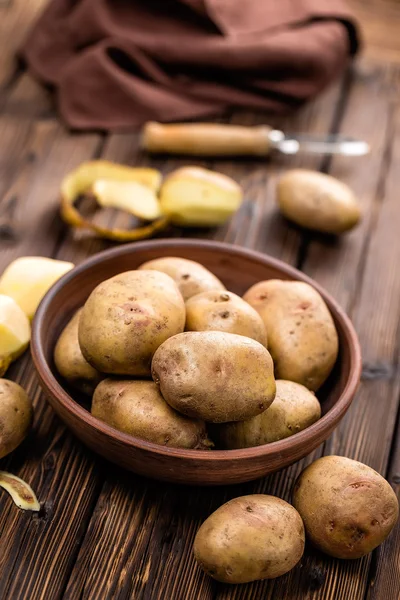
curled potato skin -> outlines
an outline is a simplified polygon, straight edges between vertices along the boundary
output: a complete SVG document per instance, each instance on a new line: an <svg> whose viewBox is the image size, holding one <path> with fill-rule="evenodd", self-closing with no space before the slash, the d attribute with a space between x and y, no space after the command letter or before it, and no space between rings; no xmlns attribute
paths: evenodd
<svg viewBox="0 0 400 600"><path fill-rule="evenodd" d="M208 440L204 421L190 419L178 413L169 406L162 397L155 383L151 381L111 379L105 379L97 387L94 394L91 412L95 416L115 428L130 435L165 446L190 449L207 449L213 444Z"/></svg>
<svg viewBox="0 0 400 600"><path fill-rule="evenodd" d="M77 228L85 228L94 232L100 237L119 242L124 242L147 238L164 229L168 223L167 217L163 216L151 223L131 230L104 227L84 218L74 204L81 195L87 193L98 179L110 179L120 181L133 181L145 185L154 191L158 191L161 181L161 173L152 168L129 167L101 160L84 162L76 169L67 175L62 182L60 208L61 216L66 223Z"/></svg>
<svg viewBox="0 0 400 600"><path fill-rule="evenodd" d="M279 577L293 568L301 558L304 552L305 536L303 523L297 511L288 503L274 496L255 494L236 498L223 505L210 515L198 530L194 543L194 555L201 568L209 575L218 581L235 584Z"/></svg>
<svg viewBox="0 0 400 600"><path fill-rule="evenodd" d="M321 415L321 407L313 392L301 385L290 381L276 380L276 395L273 402L267 410L249 420L238 422L226 423L213 426L210 432L218 447L225 449L237 449L257 446L277 441L288 437L308 427L319 419Z"/></svg>
<svg viewBox="0 0 400 600"><path fill-rule="evenodd" d="M398 519L399 507L397 498L389 483L378 473L363 463L341 456L325 456L314 462L301 473L295 484L293 492L293 504L300 514L304 522L308 538L317 548L334 557L345 559L356 559L370 552L386 539Z"/></svg>
<svg viewBox="0 0 400 600"><path fill-rule="evenodd" d="M92 395L96 387L103 377L102 374L89 364L84 357L80 348L78 338L78 333L79 319L82 311L82 307L74 315L62 332L56 344L54 355L54 361L58 372L72 387L88 395Z"/></svg>
<svg viewBox="0 0 400 600"><path fill-rule="evenodd" d="M287 281L270 279L256 284L249 289L243 297L260 315L264 322L268 333L268 347L274 362L276 378L300 383L309 389L315 391L322 385L329 375L337 359L339 344L337 332L329 310L319 293L309 284L298 281Z"/></svg>
<svg viewBox="0 0 400 600"><path fill-rule="evenodd" d="M162 257L143 263L138 269L153 270L163 272L170 276L176 283L185 301L193 296L205 291L214 290L224 290L226 289L222 282L211 272L198 262L178 257Z"/></svg>
<svg viewBox="0 0 400 600"><path fill-rule="evenodd" d="M279 181L277 189L277 197L280 210L286 218L303 227L325 233L339 235L353 228L359 221L361 217L361 211L358 203L351 189L339 180L327 174L303 169L288 170Z"/></svg>
<svg viewBox="0 0 400 600"><path fill-rule="evenodd" d="M26 437L30 429L33 418L33 410L32 403L30 399L23 388L15 382L4 379L0 379L0 458L6 456L18 447Z"/></svg>
<svg viewBox="0 0 400 600"><path fill-rule="evenodd" d="M185 320L185 308L183 299L174 281L166 274L154 271L137 271L121 273L99 284L93 291L84 305L79 321L78 332L79 343L83 356L94 368L103 373L119 375L144 376L150 375L151 360L156 349L169 337L183 331Z"/></svg>
<svg viewBox="0 0 400 600"><path fill-rule="evenodd" d="M152 362L152 378L159 386L164 399L174 408L185 415L211 422L222 422L244 420L262 412L270 405L274 398L276 390L271 356L265 347L254 340L238 335L215 331L205 332L186 332L168 339L157 349Z"/></svg>
<svg viewBox="0 0 400 600"><path fill-rule="evenodd" d="M40 511L40 505L35 494L30 485L23 480L11 473L0 471L0 487L7 491L10 495L13 501L20 509L24 510L37 512Z"/></svg>
<svg viewBox="0 0 400 600"><path fill-rule="evenodd" d="M255 340L267 348L267 334L264 323L257 311L241 298L232 292L211 290L201 293L191 297L186 303L186 324L185 329L188 331L223 331L227 333L232 333L245 336Z"/></svg>

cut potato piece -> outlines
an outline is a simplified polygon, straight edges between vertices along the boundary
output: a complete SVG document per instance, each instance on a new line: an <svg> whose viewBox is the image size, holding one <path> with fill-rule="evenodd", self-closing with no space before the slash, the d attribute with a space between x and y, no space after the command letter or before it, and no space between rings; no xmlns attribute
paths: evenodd
<svg viewBox="0 0 400 600"><path fill-rule="evenodd" d="M232 179L225 175L198 167L189 166L178 169L169 175L162 186L160 193L161 210L169 219L172 223L185 226L216 226L224 223L230 216L236 212L242 201L242 191L240 186Z"/></svg>
<svg viewBox="0 0 400 600"><path fill-rule="evenodd" d="M9 493L13 501L20 509L33 511L37 512L40 511L40 505L35 494L29 484L18 477L10 473L4 471L0 471L0 486Z"/></svg>
<svg viewBox="0 0 400 600"><path fill-rule="evenodd" d="M159 203L154 191L140 183L129 181L118 181L99 179L93 184L91 191L97 202L104 207L110 207L123 210L145 220L155 220L161 216L161 212Z"/></svg>
<svg viewBox="0 0 400 600"><path fill-rule="evenodd" d="M0 294L0 377L4 375L12 361L19 357L25 350L29 344L30 338L30 324L28 318L18 304L10 297Z"/></svg>
<svg viewBox="0 0 400 600"><path fill-rule="evenodd" d="M28 318L32 319L39 304L46 293L55 282L63 275L74 267L73 263L42 257L22 257L12 262L6 269L0 279L0 294L4 294L14 299L27 316Z"/></svg>

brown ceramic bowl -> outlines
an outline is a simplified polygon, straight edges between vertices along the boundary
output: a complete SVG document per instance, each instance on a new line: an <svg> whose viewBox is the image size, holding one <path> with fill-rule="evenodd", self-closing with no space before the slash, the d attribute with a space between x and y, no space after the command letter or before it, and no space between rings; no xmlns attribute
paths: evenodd
<svg viewBox="0 0 400 600"><path fill-rule="evenodd" d="M95 255L62 277L51 289L41 303L34 320L31 346L33 358L39 377L51 405L72 432L94 451L123 467L145 476L180 483L206 485L232 484L256 479L287 466L305 456L327 439L349 408L359 382L361 367L360 349L357 336L349 319L331 296L307 276L281 261L259 253L238 247L212 241L166 239L155 241L148 241L121 246ZM168 448L124 434L93 417L79 396L69 391L56 372L53 360L53 351L57 338L74 311L83 304L90 293L98 283L120 272L137 268L141 263L162 256L177 256L195 260L206 266L222 280L227 288L240 295L258 281L273 278L305 281L315 287L324 298L333 316L340 337L340 354L335 368L328 381L318 393L323 412L322 418L308 428L284 440L252 448L227 451L205 451Z"/></svg>

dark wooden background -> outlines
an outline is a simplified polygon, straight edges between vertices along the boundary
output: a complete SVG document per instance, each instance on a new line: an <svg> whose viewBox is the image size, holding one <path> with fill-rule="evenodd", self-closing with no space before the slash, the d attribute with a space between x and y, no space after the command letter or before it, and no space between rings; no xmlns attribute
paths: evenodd
<svg viewBox="0 0 400 600"><path fill-rule="evenodd" d="M351 0L365 27L366 49L356 65L324 95L291 118L271 123L292 130L320 133L341 132L368 140L373 150L369 156L358 160L320 157L233 162L215 161L211 166L236 178L244 188L246 201L228 226L209 232L190 232L265 251L302 269L329 290L351 315L361 340L364 364L362 383L351 410L330 440L305 460L273 476L254 483L221 489L184 488L147 480L121 470L97 458L68 433L43 399L28 352L7 374L27 388L35 403L35 427L29 439L12 455L0 461L0 469L9 470L30 482L44 508L38 516L18 510L5 492L0 495L0 599L5 600L39 599L236 600L296 599L331 600L397 600L400 596L400 528L373 554L357 561L335 561L308 548L302 562L289 574L276 580L239 586L223 586L204 576L194 563L191 548L198 525L223 502L240 494L267 492L288 499L294 479L304 466L322 454L338 453L363 461L385 475L400 494L400 446L398 442L399 372L400 234L400 37L400 4L394 0ZM152 164L166 173L184 162L176 160L151 160L138 150L138 135L70 135L58 121L50 98L28 75L14 70L13 53L46 0L0 0L0 271L17 256L38 254L79 262L108 245L79 233L71 233L58 218L58 191L62 176L85 159L101 157L129 164ZM277 215L274 198L276 179L284 170L297 165L328 172L348 183L358 196L365 212L361 226L339 241L305 233L287 224ZM234 112L227 119L235 123L252 124L272 121L267 116ZM171 235L183 235L177 228Z"/></svg>

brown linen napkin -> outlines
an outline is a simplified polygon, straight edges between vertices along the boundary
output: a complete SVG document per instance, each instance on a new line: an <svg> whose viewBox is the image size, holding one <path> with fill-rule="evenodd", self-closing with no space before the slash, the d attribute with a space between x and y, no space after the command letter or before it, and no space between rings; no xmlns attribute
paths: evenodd
<svg viewBox="0 0 400 600"><path fill-rule="evenodd" d="M30 68L40 79L56 87L61 115L71 128L117 130L139 126L148 120L171 121L221 114L229 105L282 112L296 107L316 94L338 75L358 46L356 25L353 17L341 0L53 0L28 36L21 53Z"/></svg>

